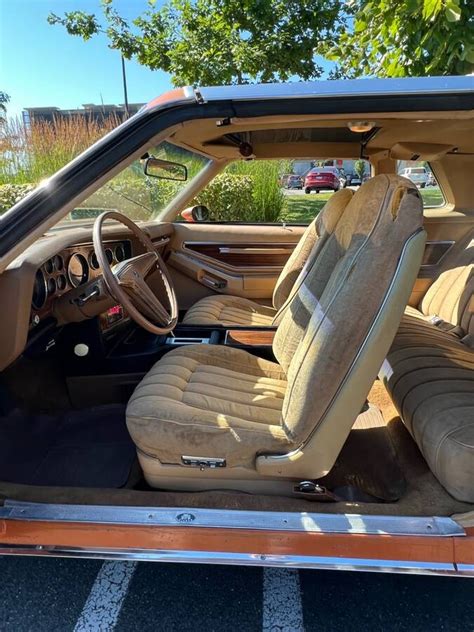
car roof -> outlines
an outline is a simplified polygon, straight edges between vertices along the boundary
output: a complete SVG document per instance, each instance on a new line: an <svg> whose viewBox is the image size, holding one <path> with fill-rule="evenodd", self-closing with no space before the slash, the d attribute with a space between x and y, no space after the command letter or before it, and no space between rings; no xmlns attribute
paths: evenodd
<svg viewBox="0 0 474 632"><path fill-rule="evenodd" d="M268 98L272 99L289 98L312 98L319 97L323 98L356 95L362 96L399 94L433 94L457 92L473 92L473 77L455 76L444 77L418 77L379 79L323 80L307 82L254 84L195 88L199 99L207 101L238 98L239 100Z"/></svg>

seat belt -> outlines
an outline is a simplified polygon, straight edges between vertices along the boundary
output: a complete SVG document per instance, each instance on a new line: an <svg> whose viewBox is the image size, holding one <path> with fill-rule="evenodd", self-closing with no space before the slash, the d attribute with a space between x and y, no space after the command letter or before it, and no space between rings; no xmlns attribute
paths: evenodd
<svg viewBox="0 0 474 632"><path fill-rule="evenodd" d="M452 334L459 338L460 338L465 334L461 327L445 321L438 316L434 315L428 317L427 321L442 331Z"/></svg>

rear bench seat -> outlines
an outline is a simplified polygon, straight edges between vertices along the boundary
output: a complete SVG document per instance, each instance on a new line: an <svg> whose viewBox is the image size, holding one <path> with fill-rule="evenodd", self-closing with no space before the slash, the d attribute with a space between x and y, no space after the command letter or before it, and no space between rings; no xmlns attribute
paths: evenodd
<svg viewBox="0 0 474 632"><path fill-rule="evenodd" d="M474 230L447 258L442 272L426 293L417 309L408 307L392 346L380 374L403 421L416 442L433 473L450 494L460 501L474 502Z"/></svg>

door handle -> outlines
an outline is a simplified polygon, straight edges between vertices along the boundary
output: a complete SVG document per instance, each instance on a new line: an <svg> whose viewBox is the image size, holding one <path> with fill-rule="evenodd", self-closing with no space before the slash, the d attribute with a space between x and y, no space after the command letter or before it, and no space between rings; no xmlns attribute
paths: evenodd
<svg viewBox="0 0 474 632"><path fill-rule="evenodd" d="M200 281L205 285L213 289L219 290L225 288L227 285L227 281L223 280L215 279L212 278L207 276L203 276Z"/></svg>

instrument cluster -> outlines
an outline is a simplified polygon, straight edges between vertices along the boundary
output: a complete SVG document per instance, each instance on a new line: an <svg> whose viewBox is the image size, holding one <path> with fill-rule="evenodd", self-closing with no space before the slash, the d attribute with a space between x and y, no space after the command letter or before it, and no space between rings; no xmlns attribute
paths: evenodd
<svg viewBox="0 0 474 632"><path fill-rule="evenodd" d="M101 269L92 244L85 244L72 247L64 250L47 260L36 272L32 300L32 316L37 320L40 314L49 311L54 300L68 291L86 283L91 279L101 276ZM107 243L105 251L109 264L113 265L131 257L131 244L129 240L125 241Z"/></svg>

